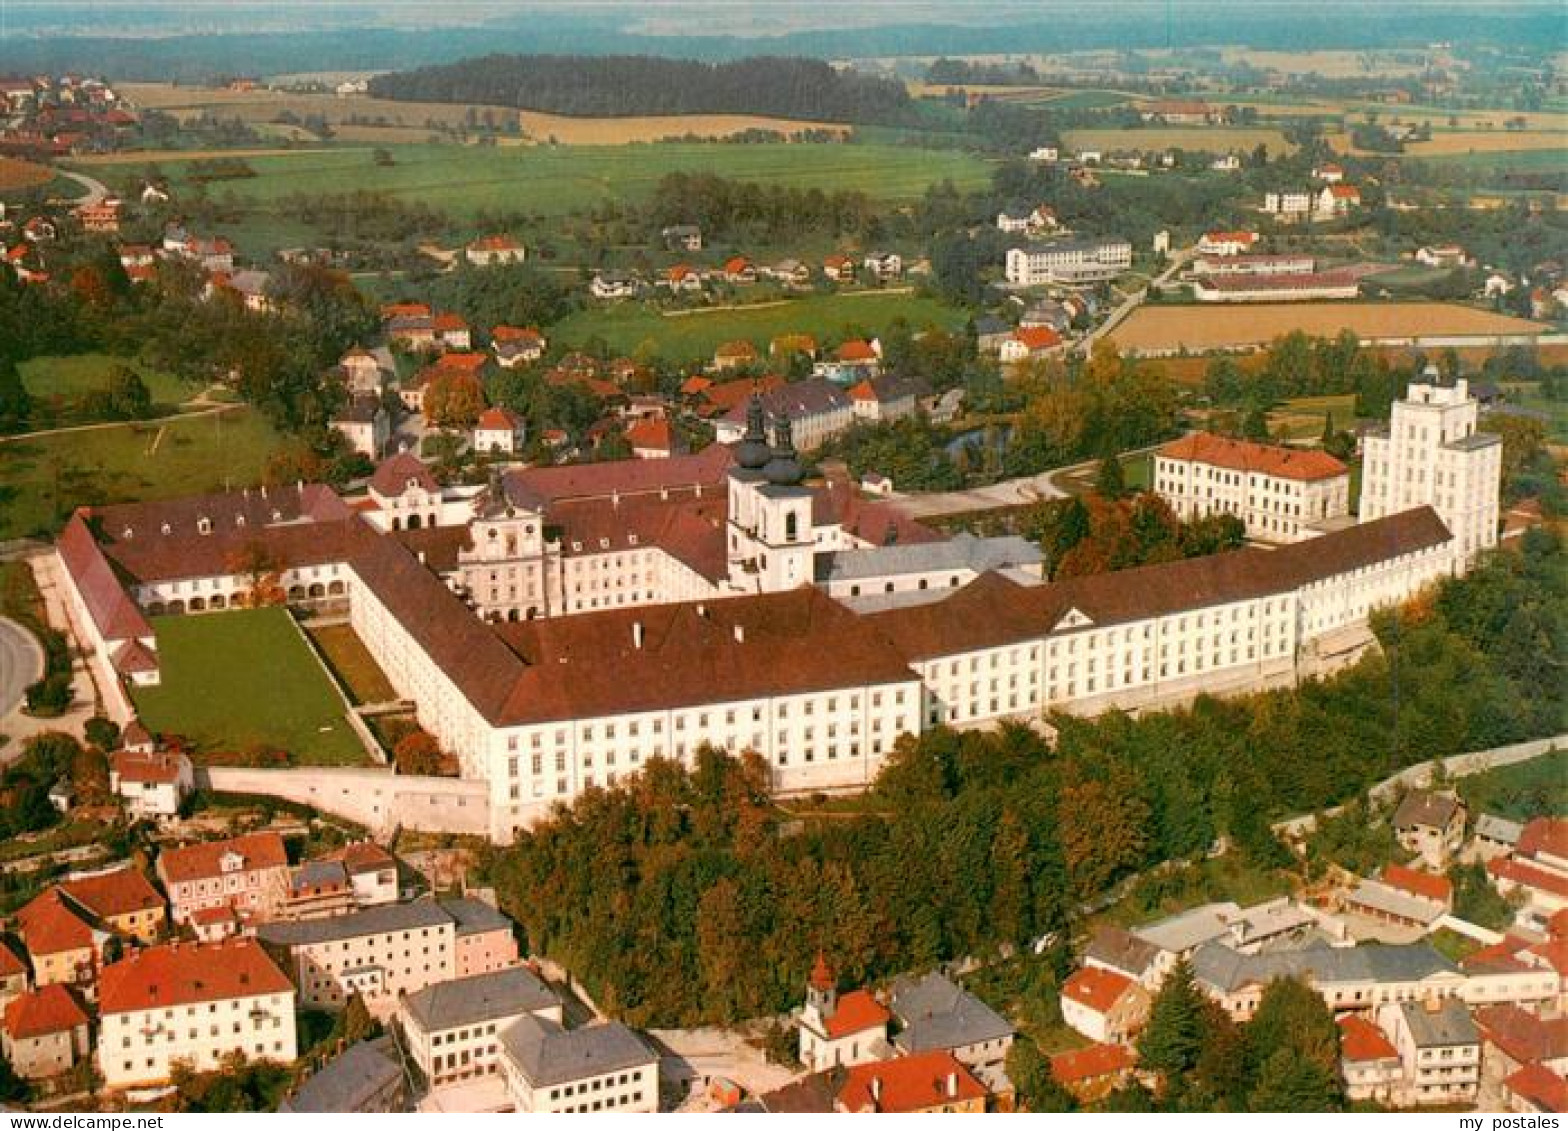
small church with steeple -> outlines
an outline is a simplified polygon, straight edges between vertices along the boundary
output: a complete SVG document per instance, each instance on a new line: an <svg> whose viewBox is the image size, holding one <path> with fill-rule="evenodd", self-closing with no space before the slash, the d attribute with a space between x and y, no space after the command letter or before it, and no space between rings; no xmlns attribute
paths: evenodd
<svg viewBox="0 0 1568 1131"><path fill-rule="evenodd" d="M837 991L836 979L823 954L819 951L807 983L805 1004L799 1017L799 1059L810 1071L818 1072L837 1067L847 1067L886 1059L889 1054L888 1029L892 1014L866 989L857 990L841 995Z"/></svg>

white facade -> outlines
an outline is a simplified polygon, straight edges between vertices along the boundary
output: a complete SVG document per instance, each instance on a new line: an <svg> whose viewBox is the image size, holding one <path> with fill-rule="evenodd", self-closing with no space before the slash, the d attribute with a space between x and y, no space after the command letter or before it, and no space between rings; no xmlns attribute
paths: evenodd
<svg viewBox="0 0 1568 1131"><path fill-rule="evenodd" d="M1058 283L1070 284L1107 280L1129 269L1132 263L1132 249L1129 241L1117 239L1100 240L1077 240L1008 249L1005 260L1005 272L1008 282L1021 286L1031 286Z"/></svg>
<svg viewBox="0 0 1568 1131"><path fill-rule="evenodd" d="M1241 469L1159 453L1154 456L1153 487L1181 519L1190 520L1218 514L1231 515L1242 520L1248 537L1270 541L1294 541L1314 535L1313 526L1349 515L1350 471L1320 478L1297 478L1255 469Z"/></svg>
<svg viewBox="0 0 1568 1131"><path fill-rule="evenodd" d="M1394 402L1388 434L1370 434L1364 438L1364 464L1360 511L1363 522L1426 504L1434 508L1455 536L1456 550L1466 561L1497 543L1502 447L1499 436L1477 432L1478 402L1470 395L1465 378L1445 385L1430 368L1420 381L1412 383L1405 399Z"/></svg>
<svg viewBox="0 0 1568 1131"><path fill-rule="evenodd" d="M199 1072L219 1071L227 1055L242 1051L248 1060L290 1063L296 1058L295 995L291 992L229 998L217 1001L103 1014L98 1032L99 1068L108 1087L121 1088L167 1081L175 1062L186 1062Z"/></svg>

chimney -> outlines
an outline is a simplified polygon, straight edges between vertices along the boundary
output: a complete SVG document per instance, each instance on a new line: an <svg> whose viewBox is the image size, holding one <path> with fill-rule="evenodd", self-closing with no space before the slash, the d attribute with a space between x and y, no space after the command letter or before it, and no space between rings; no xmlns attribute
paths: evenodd
<svg viewBox="0 0 1568 1131"><path fill-rule="evenodd" d="M743 625L737 624L733 628L734 639L736 643L744 643L745 637L745 631Z"/></svg>
<svg viewBox="0 0 1568 1131"><path fill-rule="evenodd" d="M612 496L611 500L612 504L612 509L618 509L619 501L619 494L618 489L612 490Z"/></svg>
<svg viewBox="0 0 1568 1131"><path fill-rule="evenodd" d="M706 605L700 602L696 607L696 614L700 617L706 619L707 615Z"/></svg>
<svg viewBox="0 0 1568 1131"><path fill-rule="evenodd" d="M946 1079L946 1093L949 1098L956 1098L958 1094L958 1077L957 1072L948 1072Z"/></svg>
<svg viewBox="0 0 1568 1131"><path fill-rule="evenodd" d="M417 553L418 561L422 564L426 564L426 550L418 550Z"/></svg>
<svg viewBox="0 0 1568 1131"><path fill-rule="evenodd" d="M880 1109L882 1098L882 1078L878 1075L872 1075L870 1084L870 1088L874 1104Z"/></svg>
<svg viewBox="0 0 1568 1131"><path fill-rule="evenodd" d="M636 649L641 650L643 646L644 638L644 628L643 624L640 620L633 622L632 629L633 644Z"/></svg>
<svg viewBox="0 0 1568 1131"><path fill-rule="evenodd" d="M267 499L267 491L264 483L260 488L260 494L262 499Z"/></svg>

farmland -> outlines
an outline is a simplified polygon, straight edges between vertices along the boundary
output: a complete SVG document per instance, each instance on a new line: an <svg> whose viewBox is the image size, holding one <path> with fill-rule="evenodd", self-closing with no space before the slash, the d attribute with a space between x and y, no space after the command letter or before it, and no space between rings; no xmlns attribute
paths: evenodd
<svg viewBox="0 0 1568 1131"><path fill-rule="evenodd" d="M1548 332L1551 328L1540 323L1450 303L1394 302L1386 303L1294 303L1193 306L1160 305L1139 307L1110 336L1123 351L1147 354L1242 349L1260 346L1295 329L1316 336L1332 337L1345 328L1357 333L1364 341L1428 336L1485 338L1500 335L1533 335Z"/></svg>
<svg viewBox="0 0 1568 1131"><path fill-rule="evenodd" d="M575 313L554 327L553 336L568 345L582 345L595 336L604 340L613 351L630 355L649 345L659 355L675 362L710 358L718 344L737 339L748 339L764 350L774 336L797 331L815 336L820 343L835 342L849 336L882 333L894 319L902 317L914 330L933 325L951 329L963 325L963 312L940 301L897 291L870 291L836 295L822 295L755 306L665 315L650 307L633 305Z"/></svg>
<svg viewBox="0 0 1568 1131"><path fill-rule="evenodd" d="M890 145L814 143L736 145L671 143L621 146L464 147L447 145L389 146L394 164L377 167L369 147L321 149L248 158L256 176L224 182L213 190L221 198L231 194L239 204L269 205L292 193L327 193L366 188L468 217L480 211L522 211L555 217L616 199L633 201L648 196L662 176L675 171L709 171L733 178L791 187L862 191L885 200L909 200L919 196L932 184L949 178L962 189L983 187L989 179L988 163L960 152L934 152ZM189 162L166 154L159 164L177 191L190 190ZM123 170L101 169L129 186L146 163L145 158Z"/></svg>
<svg viewBox="0 0 1568 1131"><path fill-rule="evenodd" d="M54 171L46 166L12 158L0 157L0 192L22 191L47 185L54 178Z"/></svg>
<svg viewBox="0 0 1568 1131"><path fill-rule="evenodd" d="M141 718L156 732L180 735L194 742L199 750L232 753L258 746L286 751L294 764L317 765L364 764L368 758L345 718L345 705L323 667L310 652L286 609L263 608L192 616L159 617L153 620L163 677L160 686L136 689L133 694Z"/></svg>
<svg viewBox="0 0 1568 1131"><path fill-rule="evenodd" d="M1434 130L1430 140L1408 142L1401 155L1412 158L1436 158L1474 154L1489 154L1546 151L1556 154L1560 163L1562 150L1568 138L1563 132L1550 130ZM1329 141L1341 152L1357 153L1348 134L1331 135Z"/></svg>
<svg viewBox="0 0 1568 1131"><path fill-rule="evenodd" d="M164 423L124 424L44 435L16 437L0 443L0 539L53 531L76 506L197 494L259 482L269 455L290 450L297 442L283 439L259 413L242 406L216 414L196 415Z"/></svg>
<svg viewBox="0 0 1568 1131"><path fill-rule="evenodd" d="M1172 149L1221 153L1233 151L1250 152L1260 145L1266 146L1271 157L1289 153L1294 149L1279 130L1266 128L1191 127L1152 127L1145 129L1090 129L1065 131L1062 139L1071 149L1130 150L1142 151Z"/></svg>

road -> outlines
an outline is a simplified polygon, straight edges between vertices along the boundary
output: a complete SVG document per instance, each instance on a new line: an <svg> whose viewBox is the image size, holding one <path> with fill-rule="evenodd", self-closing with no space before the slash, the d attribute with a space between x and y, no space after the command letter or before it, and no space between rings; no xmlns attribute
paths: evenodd
<svg viewBox="0 0 1568 1131"><path fill-rule="evenodd" d="M0 719L8 714L23 701L26 687L42 677L44 667L44 654L41 647L31 633L14 622L0 617Z"/></svg>
<svg viewBox="0 0 1568 1131"><path fill-rule="evenodd" d="M1196 254L1196 247L1176 252L1165 270L1157 276L1145 287L1133 292L1097 327L1088 334L1074 347L1074 351L1084 356L1089 356L1096 341L1106 335L1143 302L1148 291L1162 285L1185 266Z"/></svg>
<svg viewBox="0 0 1568 1131"><path fill-rule="evenodd" d="M110 195L110 191L108 187L96 179L77 172L56 169L61 175L78 183L86 189L88 195L83 199L77 202L77 206L92 206L100 203Z"/></svg>

